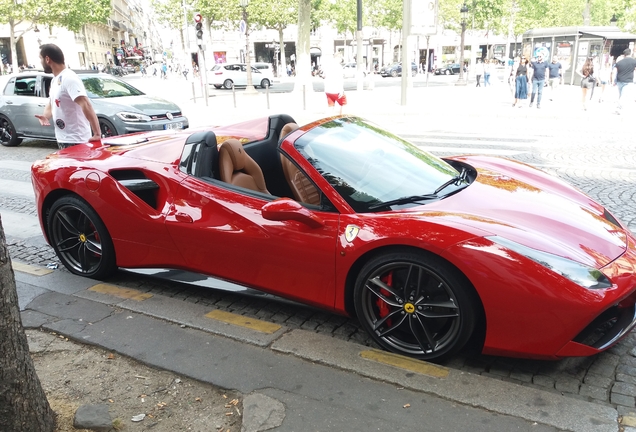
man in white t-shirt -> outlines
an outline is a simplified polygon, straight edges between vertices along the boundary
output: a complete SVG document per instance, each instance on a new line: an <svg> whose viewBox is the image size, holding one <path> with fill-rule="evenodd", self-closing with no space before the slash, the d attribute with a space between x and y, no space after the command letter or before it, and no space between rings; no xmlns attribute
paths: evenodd
<svg viewBox="0 0 636 432"><path fill-rule="evenodd" d="M42 125L47 127L51 124L49 120L53 118L56 138L60 149L83 143L101 140L101 133L99 122L82 82L75 72L66 68L63 53L59 47L53 44L46 44L41 46L40 57L44 71L48 73L53 73L49 94L49 101L42 115L36 115Z"/></svg>
<svg viewBox="0 0 636 432"><path fill-rule="evenodd" d="M323 68L324 88L330 110L334 109L336 102L340 107L339 113L342 114L342 107L348 103L344 91L344 79L342 66L341 64L342 58L340 53L336 52L331 61L327 61Z"/></svg>

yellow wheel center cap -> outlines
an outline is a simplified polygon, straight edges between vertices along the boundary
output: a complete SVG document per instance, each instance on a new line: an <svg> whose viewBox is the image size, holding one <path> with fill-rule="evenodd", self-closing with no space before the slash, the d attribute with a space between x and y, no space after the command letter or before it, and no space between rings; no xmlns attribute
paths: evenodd
<svg viewBox="0 0 636 432"><path fill-rule="evenodd" d="M415 312L415 306L411 303L407 303L404 305L404 309L407 313L411 314Z"/></svg>
<svg viewBox="0 0 636 432"><path fill-rule="evenodd" d="M81 233L79 236L79 240L82 242L86 242L87 240L87 238L86 238L85 234Z"/></svg>

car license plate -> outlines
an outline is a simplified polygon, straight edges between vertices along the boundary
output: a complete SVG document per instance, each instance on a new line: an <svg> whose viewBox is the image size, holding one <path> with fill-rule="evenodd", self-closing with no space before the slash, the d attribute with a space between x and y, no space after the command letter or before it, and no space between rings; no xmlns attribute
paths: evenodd
<svg viewBox="0 0 636 432"><path fill-rule="evenodd" d="M168 130L169 129L183 129L183 122L178 122L174 123L166 124L164 126L164 129Z"/></svg>

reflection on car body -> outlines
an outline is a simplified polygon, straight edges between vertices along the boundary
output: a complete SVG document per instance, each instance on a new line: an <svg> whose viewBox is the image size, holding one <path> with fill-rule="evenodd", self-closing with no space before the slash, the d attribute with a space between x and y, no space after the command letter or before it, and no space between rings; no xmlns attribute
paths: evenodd
<svg viewBox="0 0 636 432"><path fill-rule="evenodd" d="M177 105L163 99L149 96L127 83L108 74L93 72L78 73L84 85L98 118L103 137L146 131L189 127L189 122ZM7 146L19 145L23 138L37 138L55 141L55 131L53 126L43 126L35 116L42 113L49 100L49 90L53 75L35 71L31 71L0 78L0 144Z"/></svg>

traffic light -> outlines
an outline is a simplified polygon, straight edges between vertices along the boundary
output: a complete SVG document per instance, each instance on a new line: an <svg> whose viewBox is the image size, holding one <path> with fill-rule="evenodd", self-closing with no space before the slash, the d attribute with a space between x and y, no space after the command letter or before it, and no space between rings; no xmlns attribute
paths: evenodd
<svg viewBox="0 0 636 432"><path fill-rule="evenodd" d="M203 34L202 25L202 15L199 13L195 13L194 16L195 26L195 30L197 42L198 46L202 44Z"/></svg>

